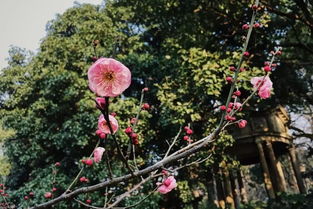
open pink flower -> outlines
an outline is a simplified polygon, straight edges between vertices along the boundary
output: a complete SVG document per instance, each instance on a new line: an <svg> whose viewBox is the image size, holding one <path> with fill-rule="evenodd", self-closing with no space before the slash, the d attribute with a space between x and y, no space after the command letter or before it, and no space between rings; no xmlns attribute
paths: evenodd
<svg viewBox="0 0 313 209"><path fill-rule="evenodd" d="M97 163L101 161L103 154L105 150L103 147L97 147L94 151L93 156L94 154L94 161Z"/></svg>
<svg viewBox="0 0 313 209"><path fill-rule="evenodd" d="M98 120L98 129L104 133L107 134L111 134L111 132L106 120L105 119L103 115L101 114ZM111 115L109 115L109 120L113 131L113 135L118 129L118 123L116 119Z"/></svg>
<svg viewBox="0 0 313 209"><path fill-rule="evenodd" d="M119 95L126 89L130 86L131 80L131 74L128 68L118 61L111 58L100 58L89 68L88 72L89 88L95 93L100 96L107 97L115 97Z"/></svg>
<svg viewBox="0 0 313 209"><path fill-rule="evenodd" d="M251 83L255 89L258 87L258 95L263 99L269 98L271 93L272 85L273 84L268 75L267 77L266 75L265 79L262 75L261 77L254 77L251 79Z"/></svg>
<svg viewBox="0 0 313 209"><path fill-rule="evenodd" d="M173 176L169 176L171 177L166 178L158 188L157 190L162 194L165 194L169 192L177 186L175 178Z"/></svg>

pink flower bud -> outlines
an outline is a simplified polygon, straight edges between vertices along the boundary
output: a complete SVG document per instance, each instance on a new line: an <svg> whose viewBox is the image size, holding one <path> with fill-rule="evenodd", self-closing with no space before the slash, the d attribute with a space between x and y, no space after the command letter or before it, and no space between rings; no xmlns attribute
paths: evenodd
<svg viewBox="0 0 313 209"><path fill-rule="evenodd" d="M261 25L258 23L256 23L252 26L255 28L259 28Z"/></svg>
<svg viewBox="0 0 313 209"><path fill-rule="evenodd" d="M80 180L79 178L80 182L84 183L85 181L87 183L89 181L88 178L87 178L83 176L82 178L81 176Z"/></svg>
<svg viewBox="0 0 313 209"><path fill-rule="evenodd" d="M60 162L56 162L55 165L57 167L61 166L61 163Z"/></svg>
<svg viewBox="0 0 313 209"><path fill-rule="evenodd" d="M45 198L47 199L52 198L52 193L50 192L46 192L44 195Z"/></svg>
<svg viewBox="0 0 313 209"><path fill-rule="evenodd" d="M255 11L259 9L260 8L256 5L252 5L251 9Z"/></svg>
<svg viewBox="0 0 313 209"><path fill-rule="evenodd" d="M271 71L271 67L267 65L268 66L264 66L263 70L266 72L270 72Z"/></svg>
<svg viewBox="0 0 313 209"><path fill-rule="evenodd" d="M100 133L99 138L104 139L106 138L106 134L101 132L101 135Z"/></svg>
<svg viewBox="0 0 313 209"><path fill-rule="evenodd" d="M276 54L278 56L282 55L282 51L277 51Z"/></svg>
<svg viewBox="0 0 313 209"><path fill-rule="evenodd" d="M128 135L132 133L133 131L131 127L130 126L126 128L124 132Z"/></svg>
<svg viewBox="0 0 313 209"><path fill-rule="evenodd" d="M238 90L233 93L235 96L240 96L241 94L242 93Z"/></svg>
<svg viewBox="0 0 313 209"><path fill-rule="evenodd" d="M143 88L144 93L145 92L149 91L149 88L145 87L146 88Z"/></svg>
<svg viewBox="0 0 313 209"><path fill-rule="evenodd" d="M132 132L130 135L131 138L134 139L138 139L138 135L137 134Z"/></svg>
<svg viewBox="0 0 313 209"><path fill-rule="evenodd" d="M105 104L106 104L105 98L99 97L98 96L95 100L97 105L97 108L103 110L105 108Z"/></svg>
<svg viewBox="0 0 313 209"><path fill-rule="evenodd" d="M189 129L185 132L189 135L193 134L193 130L191 129Z"/></svg>
<svg viewBox="0 0 313 209"><path fill-rule="evenodd" d="M142 109L145 110L149 110L150 109L150 105L148 103L144 103L142 106Z"/></svg>
<svg viewBox="0 0 313 209"><path fill-rule="evenodd" d="M231 101L228 105L228 108L233 108L234 103L232 102Z"/></svg>
<svg viewBox="0 0 313 209"><path fill-rule="evenodd" d="M220 106L220 110L224 111L225 109L226 111L226 107L227 106L224 105Z"/></svg>
<svg viewBox="0 0 313 209"><path fill-rule="evenodd" d="M32 197L34 196L34 193L33 192L29 192L29 196Z"/></svg>
<svg viewBox="0 0 313 209"><path fill-rule="evenodd" d="M87 204L91 204L92 202L92 200L91 199L87 199L86 202Z"/></svg>
<svg viewBox="0 0 313 209"><path fill-rule="evenodd" d="M93 164L93 160L91 159L87 159L86 161L85 159L85 164L88 166L92 166Z"/></svg>
<svg viewBox="0 0 313 209"><path fill-rule="evenodd" d="M187 126L185 126L184 129L186 131L190 128Z"/></svg>
<svg viewBox="0 0 313 209"><path fill-rule="evenodd" d="M96 129L96 135L99 136L101 136L99 135L103 132L102 131L98 129L97 131Z"/></svg>
<svg viewBox="0 0 313 209"><path fill-rule="evenodd" d="M30 198L28 196L24 196L24 200L28 200Z"/></svg>
<svg viewBox="0 0 313 209"><path fill-rule="evenodd" d="M117 113L113 112L109 114L112 116L115 117L117 116Z"/></svg>
<svg viewBox="0 0 313 209"><path fill-rule="evenodd" d="M57 188L53 187L51 191L53 192L57 191Z"/></svg>
<svg viewBox="0 0 313 209"><path fill-rule="evenodd" d="M189 140L189 136L185 136L184 135L183 140L188 141Z"/></svg>
<svg viewBox="0 0 313 209"><path fill-rule="evenodd" d="M134 145L138 145L139 143L139 142L138 138L132 138L132 142Z"/></svg>
<svg viewBox="0 0 313 209"><path fill-rule="evenodd" d="M248 24L244 24L243 26L242 24L242 29L245 30L249 29L249 25Z"/></svg>
<svg viewBox="0 0 313 209"><path fill-rule="evenodd" d="M247 125L247 121L246 120L242 120L238 122L238 126L239 128L243 128Z"/></svg>
<svg viewBox="0 0 313 209"><path fill-rule="evenodd" d="M232 111L232 108L227 108L226 112L229 113Z"/></svg>
<svg viewBox="0 0 313 209"><path fill-rule="evenodd" d="M250 56L250 53L247 51L246 50L243 54L243 56L248 57Z"/></svg>
<svg viewBox="0 0 313 209"><path fill-rule="evenodd" d="M101 161L103 154L105 150L103 147L97 147L94 151L93 156L94 154L94 160L97 164L98 163Z"/></svg>
<svg viewBox="0 0 313 209"><path fill-rule="evenodd" d="M227 78L226 76L226 80L229 84L230 83L233 81L232 77L228 76Z"/></svg>

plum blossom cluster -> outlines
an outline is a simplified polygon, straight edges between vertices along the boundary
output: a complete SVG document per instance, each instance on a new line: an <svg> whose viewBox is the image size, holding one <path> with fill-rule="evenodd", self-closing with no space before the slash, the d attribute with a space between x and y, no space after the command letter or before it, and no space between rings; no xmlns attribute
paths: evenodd
<svg viewBox="0 0 313 209"><path fill-rule="evenodd" d="M193 130L189 128L191 127L186 126L185 125L184 130L186 134L187 135L183 136L183 140L184 140L190 143L193 142L193 141L190 136L193 134Z"/></svg>

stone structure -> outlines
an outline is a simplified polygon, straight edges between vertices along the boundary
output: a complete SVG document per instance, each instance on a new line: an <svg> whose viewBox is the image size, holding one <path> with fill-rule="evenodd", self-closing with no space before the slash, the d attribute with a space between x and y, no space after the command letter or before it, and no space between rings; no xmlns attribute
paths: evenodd
<svg viewBox="0 0 313 209"><path fill-rule="evenodd" d="M306 193L306 191L299 168L299 164L296 155L295 147L292 142L292 138L288 134L288 130L287 126L289 119L287 112L283 107L279 106L272 110L264 112L253 112L249 117L247 126L243 129L235 128L231 128L227 131L235 138L235 145L228 151L232 154L240 161L241 165L248 165L260 163L263 173L265 187L269 198L274 199L278 192L286 192L287 185L281 163L279 162L278 157L285 154L289 154L290 165L288 169L293 179L294 185L296 184L297 192ZM247 203L247 195L245 190L242 172L239 170L235 173L227 168L229 167L225 163L221 163L215 170L214 173L222 177L220 182L216 181L217 198L219 207L223 208L228 204L232 208L239 208L240 202Z"/></svg>

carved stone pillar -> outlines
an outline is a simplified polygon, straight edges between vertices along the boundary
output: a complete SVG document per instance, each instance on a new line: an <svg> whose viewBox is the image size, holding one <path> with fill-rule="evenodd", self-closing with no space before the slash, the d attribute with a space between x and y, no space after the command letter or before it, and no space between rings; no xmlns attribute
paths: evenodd
<svg viewBox="0 0 313 209"><path fill-rule="evenodd" d="M300 193L305 194L306 194L306 190L304 184L301 174L300 170L299 169L299 164L296 155L296 151L294 145L291 145L289 149L289 154L291 161L294 172L296 177L297 183Z"/></svg>
<svg viewBox="0 0 313 209"><path fill-rule="evenodd" d="M268 153L269 160L271 165L271 167L273 170L274 177L276 177L277 184L277 188L279 192L286 192L286 184L285 180L281 166L281 165L277 160L273 149L272 144L270 141L266 140L266 149Z"/></svg>
<svg viewBox="0 0 313 209"><path fill-rule="evenodd" d="M259 153L260 160L263 171L264 181L265 185L269 198L274 199L275 197L275 195L272 182L271 182L269 170L266 160L261 140L257 139L256 142Z"/></svg>

